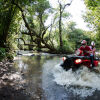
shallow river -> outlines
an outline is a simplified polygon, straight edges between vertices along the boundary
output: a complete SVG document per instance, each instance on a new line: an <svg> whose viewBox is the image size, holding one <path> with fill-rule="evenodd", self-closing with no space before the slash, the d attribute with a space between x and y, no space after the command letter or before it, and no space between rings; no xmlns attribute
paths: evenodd
<svg viewBox="0 0 100 100"><path fill-rule="evenodd" d="M92 72L91 72L85 67L80 68L79 70L73 73L71 70L67 71L67 72L60 67L60 65L62 62L62 60L60 56L55 55L51 55L42 53L43 54L40 54L32 56L26 54L23 56L17 56L14 63L15 66L18 71L24 73L23 76L23 77L26 81L27 85L26 88L27 92L31 95L33 99L31 100L100 100L100 75L96 73Z"/></svg>

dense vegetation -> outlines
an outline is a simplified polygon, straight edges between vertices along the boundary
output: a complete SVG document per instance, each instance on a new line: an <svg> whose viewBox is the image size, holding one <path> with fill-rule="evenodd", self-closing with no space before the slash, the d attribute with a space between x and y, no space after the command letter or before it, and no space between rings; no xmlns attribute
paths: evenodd
<svg viewBox="0 0 100 100"><path fill-rule="evenodd" d="M85 3L87 8L87 12L85 16L84 17L85 21L88 22L88 26L92 29L91 33L93 34L94 33L95 34L93 38L93 39L96 43L98 48L100 48L100 0L85 0Z"/></svg>
<svg viewBox="0 0 100 100"><path fill-rule="evenodd" d="M68 3L61 1L58 0L57 7L58 8L52 8L48 0L0 0L0 56L1 54L0 58L10 55L5 53L6 52L10 52L13 50L19 49L30 50L42 51L54 53L72 53L79 45L81 40L84 39L88 40L89 42L88 42L89 44L92 39L93 40L99 45L100 37L99 39L100 33L100 7L100 1L98 0L85 0L85 4L87 5L88 10L86 15L84 15L84 18L94 30L90 31L86 31L81 29L76 28L76 23L71 21L71 15L67 12L65 10L66 7L70 6L73 0L69 3ZM49 25L46 23L50 15L51 17L52 15L52 19Z"/></svg>

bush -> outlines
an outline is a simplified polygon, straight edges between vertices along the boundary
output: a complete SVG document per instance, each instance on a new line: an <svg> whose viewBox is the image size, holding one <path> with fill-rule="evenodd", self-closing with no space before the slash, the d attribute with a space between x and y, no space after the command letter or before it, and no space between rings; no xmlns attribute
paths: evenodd
<svg viewBox="0 0 100 100"><path fill-rule="evenodd" d="M6 52L5 48L0 48L0 62L5 56L6 58Z"/></svg>
<svg viewBox="0 0 100 100"><path fill-rule="evenodd" d="M15 54L11 51L9 52L8 50L8 53L6 48L0 48L0 61L2 61L2 59L6 58L10 60L13 60L13 56Z"/></svg>
<svg viewBox="0 0 100 100"><path fill-rule="evenodd" d="M64 53L73 53L75 49L75 43L70 42L66 40L63 40L63 48L61 49L58 45L58 49L57 47L58 51L60 51Z"/></svg>
<svg viewBox="0 0 100 100"><path fill-rule="evenodd" d="M6 55L7 59L12 60L13 60L14 56L13 58L13 53L6 53Z"/></svg>

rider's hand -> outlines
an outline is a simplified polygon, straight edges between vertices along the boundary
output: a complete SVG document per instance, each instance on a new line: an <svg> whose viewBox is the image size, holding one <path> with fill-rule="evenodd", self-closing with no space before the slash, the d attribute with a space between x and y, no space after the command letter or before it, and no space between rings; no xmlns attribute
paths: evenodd
<svg viewBox="0 0 100 100"><path fill-rule="evenodd" d="M92 53L92 51L84 51L87 53Z"/></svg>

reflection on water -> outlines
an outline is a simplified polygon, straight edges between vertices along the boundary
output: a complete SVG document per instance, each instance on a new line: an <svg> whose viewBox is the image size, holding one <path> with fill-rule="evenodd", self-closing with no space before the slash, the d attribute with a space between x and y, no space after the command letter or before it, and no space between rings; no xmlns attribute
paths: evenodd
<svg viewBox="0 0 100 100"><path fill-rule="evenodd" d="M38 56L20 56L16 57L15 62L15 64L14 64L17 70L22 73L24 74L24 79L26 79L27 85L28 85L27 90L31 95L33 98L33 99L37 99L36 98L45 100L43 95L42 82L42 70L43 72L42 68L44 67L42 67L44 63L50 59L54 60L54 61L59 58L55 56L56 57L47 55L43 56L45 55L41 56L37 55Z"/></svg>
<svg viewBox="0 0 100 100"><path fill-rule="evenodd" d="M61 68L59 64L62 62L61 59L61 57L50 55L45 55L46 54L39 56L40 55L34 56L18 56L16 60L15 61L15 66L17 70L23 73L24 73L24 79L26 79L27 87L26 86L27 91L31 94L32 98L32 100L99 100L100 98L100 91L99 93L100 87L99 85L100 81L100 77L99 73L97 76L95 73L91 72L86 68L81 69L74 73L70 70L66 72L66 71Z"/></svg>

